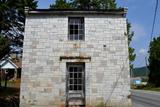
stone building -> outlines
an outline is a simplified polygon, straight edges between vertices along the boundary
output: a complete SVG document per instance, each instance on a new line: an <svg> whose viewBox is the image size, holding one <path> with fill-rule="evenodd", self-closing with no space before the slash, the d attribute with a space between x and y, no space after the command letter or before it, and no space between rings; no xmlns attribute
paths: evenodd
<svg viewBox="0 0 160 107"><path fill-rule="evenodd" d="M110 105L118 107L128 107L130 103L128 98L130 87L129 65L128 52L128 45L127 36L125 36L126 30L126 9L102 10L58 10L40 9L34 10L26 11L26 17L25 30L24 45L22 67L22 74L20 100L20 107L57 107L74 106L96 107L99 105Z"/></svg>

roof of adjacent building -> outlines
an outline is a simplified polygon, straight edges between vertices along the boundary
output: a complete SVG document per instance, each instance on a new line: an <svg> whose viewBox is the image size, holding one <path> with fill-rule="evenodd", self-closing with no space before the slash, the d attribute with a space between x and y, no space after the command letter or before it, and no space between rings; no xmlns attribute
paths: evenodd
<svg viewBox="0 0 160 107"><path fill-rule="evenodd" d="M40 9L30 10L29 8L25 8L25 13L28 14L51 14L60 15L64 15L69 14L74 15L85 14L83 15L89 14L93 14L91 15L95 14L110 15L120 15L125 16L127 12L127 9L126 8L114 9L100 10L102 9L96 10L84 10L70 9Z"/></svg>
<svg viewBox="0 0 160 107"><path fill-rule="evenodd" d="M22 58L12 58L12 56L6 56L0 60L0 68L3 69L17 69L22 67Z"/></svg>
<svg viewBox="0 0 160 107"><path fill-rule="evenodd" d="M17 69L19 67L8 58L3 60L0 62L1 69Z"/></svg>

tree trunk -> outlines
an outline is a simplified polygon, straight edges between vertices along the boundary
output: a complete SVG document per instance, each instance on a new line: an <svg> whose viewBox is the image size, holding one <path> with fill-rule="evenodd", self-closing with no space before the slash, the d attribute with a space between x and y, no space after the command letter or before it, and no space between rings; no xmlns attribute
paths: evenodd
<svg viewBox="0 0 160 107"><path fill-rule="evenodd" d="M5 73L5 89L7 86L7 77L8 77L7 73Z"/></svg>
<svg viewBox="0 0 160 107"><path fill-rule="evenodd" d="M2 32L2 30L0 26L0 35Z"/></svg>
<svg viewBox="0 0 160 107"><path fill-rule="evenodd" d="M1 79L2 75L2 72L0 68L0 88L2 85L1 86L1 81L2 77Z"/></svg>

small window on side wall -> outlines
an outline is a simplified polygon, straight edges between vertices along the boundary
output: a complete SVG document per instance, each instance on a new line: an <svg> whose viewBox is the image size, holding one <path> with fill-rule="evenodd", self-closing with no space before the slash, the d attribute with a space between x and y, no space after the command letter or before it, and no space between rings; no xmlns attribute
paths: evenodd
<svg viewBox="0 0 160 107"><path fill-rule="evenodd" d="M68 20L68 33L69 31L68 38L70 40L84 40L85 39L84 36L84 18L82 17L69 17Z"/></svg>

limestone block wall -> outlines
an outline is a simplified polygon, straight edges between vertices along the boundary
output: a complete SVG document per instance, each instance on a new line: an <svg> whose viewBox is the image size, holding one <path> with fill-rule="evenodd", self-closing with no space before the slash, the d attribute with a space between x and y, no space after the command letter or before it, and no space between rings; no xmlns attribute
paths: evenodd
<svg viewBox="0 0 160 107"><path fill-rule="evenodd" d="M129 95L130 85L129 69L128 52L128 47L127 38L124 34L126 31L126 18L116 15L83 15L85 22L85 41L72 41L68 40L68 17L72 15L28 15L26 19L24 45L22 67L22 77L21 84L20 103L20 107L64 107L66 102L66 62L85 62L85 85L86 101L86 105L94 107L101 103L111 104L118 107L122 106L127 107L129 103L127 96ZM91 60L84 59L80 60L72 59L60 60L60 56L87 56L91 57Z"/></svg>

